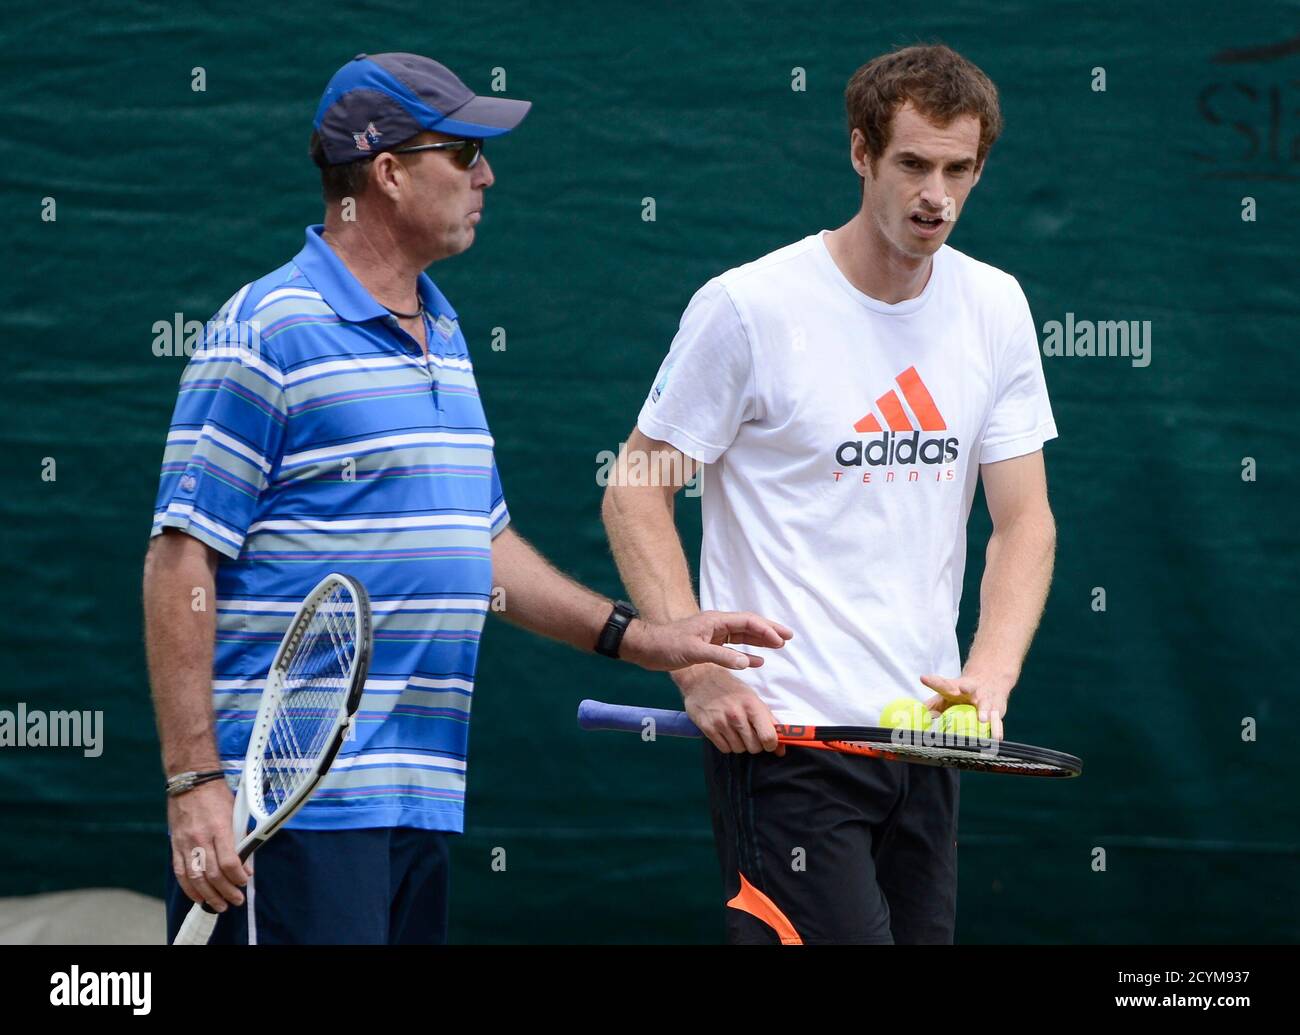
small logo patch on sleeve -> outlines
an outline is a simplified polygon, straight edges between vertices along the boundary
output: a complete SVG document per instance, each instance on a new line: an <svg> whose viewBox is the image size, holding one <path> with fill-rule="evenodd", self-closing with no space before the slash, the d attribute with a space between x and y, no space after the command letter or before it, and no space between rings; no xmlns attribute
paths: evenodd
<svg viewBox="0 0 1300 1035"><path fill-rule="evenodd" d="M671 360L667 360L661 370L660 375L653 388L651 393L650 400L653 403L657 403L665 390L671 367Z"/></svg>

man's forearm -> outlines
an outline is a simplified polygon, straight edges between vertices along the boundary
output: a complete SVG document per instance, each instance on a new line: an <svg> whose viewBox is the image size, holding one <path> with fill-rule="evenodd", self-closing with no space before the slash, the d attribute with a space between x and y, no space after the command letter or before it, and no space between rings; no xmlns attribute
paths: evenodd
<svg viewBox="0 0 1300 1035"><path fill-rule="evenodd" d="M623 583L639 611L651 621L668 622L698 614L699 606L693 589L690 571L675 524L672 498L659 487L615 486L607 488L602 508L602 516L613 555Z"/></svg>
<svg viewBox="0 0 1300 1035"><path fill-rule="evenodd" d="M522 627L592 652L611 615L611 602L560 573L514 531L508 528L493 540L492 551L495 583L505 594L504 616ZM701 613L697 610L679 621L633 620L628 624L618 646L616 657L648 669L675 673L718 667L738 670L761 664L761 660L723 644L733 643L778 649L793 634L785 627L750 613Z"/></svg>
<svg viewBox="0 0 1300 1035"><path fill-rule="evenodd" d="M602 515L613 555L623 583L639 611L651 621L670 622L699 613L700 608L693 588L689 565L675 524L673 497L657 487L612 485L607 489L602 508ZM700 678L706 677L715 666L698 665L672 673L673 680L683 692Z"/></svg>
<svg viewBox="0 0 1300 1035"><path fill-rule="evenodd" d="M528 630L588 651L592 651L611 612L610 600L579 584L556 569L535 548L509 527L492 541L494 588L503 594L503 617Z"/></svg>
<svg viewBox="0 0 1300 1035"><path fill-rule="evenodd" d="M158 731L162 746L164 770L170 775L189 770L207 770L221 768L214 733L211 681L216 622L215 580L211 565L204 557L202 545L179 533L167 533L152 541L146 561L143 584L146 650Z"/></svg>
<svg viewBox="0 0 1300 1035"><path fill-rule="evenodd" d="M995 531L989 542L980 596L981 606L977 632L963 671L993 678L1014 685L1042 614L1051 580L1055 547L1055 526L1049 511L1023 518L1007 529Z"/></svg>

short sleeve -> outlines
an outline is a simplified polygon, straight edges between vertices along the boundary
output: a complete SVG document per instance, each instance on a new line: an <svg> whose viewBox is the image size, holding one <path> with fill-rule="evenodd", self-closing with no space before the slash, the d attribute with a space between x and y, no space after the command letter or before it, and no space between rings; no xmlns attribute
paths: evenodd
<svg viewBox="0 0 1300 1035"><path fill-rule="evenodd" d="M280 458L287 420L282 373L260 346L241 343L211 324L206 339L189 361L183 374L165 448L151 536L170 528L179 529L233 560L238 557L261 497Z"/></svg>
<svg viewBox="0 0 1300 1035"><path fill-rule="evenodd" d="M730 294L719 279L705 283L688 304L668 354L662 364L638 418L638 426L645 435L666 442L701 463L713 463L731 445L742 423L756 418L756 393L752 353L746 330Z"/></svg>
<svg viewBox="0 0 1300 1035"><path fill-rule="evenodd" d="M1018 283L1011 279L1012 289L1006 304L1006 332L995 360L994 383L995 396L980 448L980 463L992 463L1035 452L1057 434L1045 383L1035 324L1026 298Z"/></svg>
<svg viewBox="0 0 1300 1035"><path fill-rule="evenodd" d="M491 493L490 530L491 537L495 539L509 524L510 518L507 507L497 465L494 456L491 473Z"/></svg>

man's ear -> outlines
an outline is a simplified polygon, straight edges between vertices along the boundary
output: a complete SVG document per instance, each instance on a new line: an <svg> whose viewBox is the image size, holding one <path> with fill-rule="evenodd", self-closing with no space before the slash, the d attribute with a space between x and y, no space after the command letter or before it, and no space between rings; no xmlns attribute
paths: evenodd
<svg viewBox="0 0 1300 1035"><path fill-rule="evenodd" d="M400 186L399 181L406 175L405 170L397 157L385 152L371 160L369 174L371 180L367 186L396 200Z"/></svg>
<svg viewBox="0 0 1300 1035"><path fill-rule="evenodd" d="M859 128L852 129L850 144L850 159L852 164L859 176L866 178L871 175L871 171L866 146L865 136Z"/></svg>

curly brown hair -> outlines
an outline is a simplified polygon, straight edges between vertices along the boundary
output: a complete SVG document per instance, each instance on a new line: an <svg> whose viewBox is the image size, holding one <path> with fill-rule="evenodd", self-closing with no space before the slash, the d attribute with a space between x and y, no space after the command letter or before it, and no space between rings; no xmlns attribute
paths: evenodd
<svg viewBox="0 0 1300 1035"><path fill-rule="evenodd" d="M944 44L907 46L876 58L859 68L847 83L845 99L850 135L855 128L863 133L872 170L889 145L894 115L908 100L926 118L943 127L962 115L976 115L982 124L975 166L981 167L1003 127L996 86L982 70Z"/></svg>

